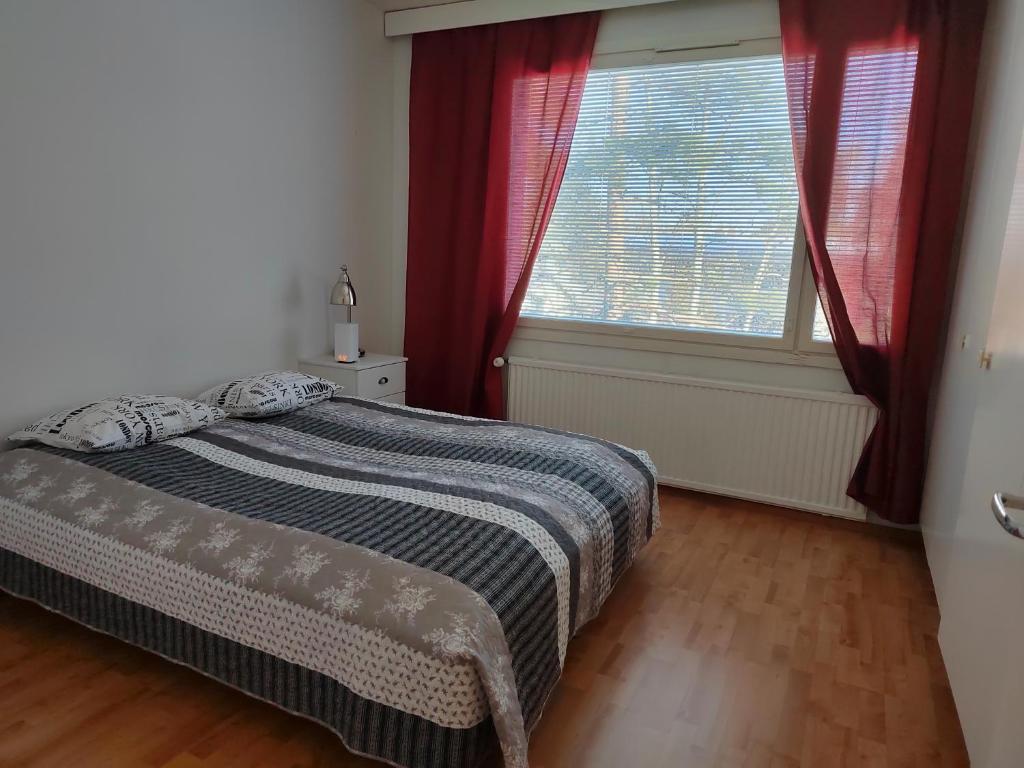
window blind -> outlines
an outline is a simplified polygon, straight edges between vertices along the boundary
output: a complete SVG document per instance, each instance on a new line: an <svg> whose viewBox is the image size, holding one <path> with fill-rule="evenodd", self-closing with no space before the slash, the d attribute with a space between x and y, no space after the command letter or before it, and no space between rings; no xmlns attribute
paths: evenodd
<svg viewBox="0 0 1024 768"><path fill-rule="evenodd" d="M851 290L843 290L846 308L859 340L878 345L888 345L896 273L895 264L903 188L904 163L917 68L917 46L886 49L851 50L847 58L825 243L839 284ZM831 340L823 313L819 309L814 335L815 340Z"/></svg>
<svg viewBox="0 0 1024 768"><path fill-rule="evenodd" d="M775 55L594 71L588 76L567 169L523 306L523 315L771 337L783 336L798 203L781 56Z"/></svg>

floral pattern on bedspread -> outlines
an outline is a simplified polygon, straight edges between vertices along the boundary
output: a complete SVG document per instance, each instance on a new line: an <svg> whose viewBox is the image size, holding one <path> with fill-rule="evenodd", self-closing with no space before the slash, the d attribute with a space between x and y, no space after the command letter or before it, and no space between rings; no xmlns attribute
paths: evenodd
<svg viewBox="0 0 1024 768"><path fill-rule="evenodd" d="M449 729L469 729L492 717L507 766L526 766L527 735L559 675L569 637L600 608L612 585L658 524L652 469L645 455L603 443L532 428L452 419L340 398L265 422L226 422L204 432L126 453L79 455L54 449L18 449L0 457L0 547L200 628L335 679L360 697ZM599 467L588 474L579 469L597 456Z"/></svg>

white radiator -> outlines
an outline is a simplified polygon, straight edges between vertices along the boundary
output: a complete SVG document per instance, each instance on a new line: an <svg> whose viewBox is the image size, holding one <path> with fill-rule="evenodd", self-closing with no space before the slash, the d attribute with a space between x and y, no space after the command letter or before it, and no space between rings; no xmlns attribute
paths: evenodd
<svg viewBox="0 0 1024 768"><path fill-rule="evenodd" d="M741 384L514 358L508 365L508 419L589 434L648 451L657 466L661 483L861 520L865 518L865 509L844 494L846 487L877 414L868 400L856 395Z"/></svg>

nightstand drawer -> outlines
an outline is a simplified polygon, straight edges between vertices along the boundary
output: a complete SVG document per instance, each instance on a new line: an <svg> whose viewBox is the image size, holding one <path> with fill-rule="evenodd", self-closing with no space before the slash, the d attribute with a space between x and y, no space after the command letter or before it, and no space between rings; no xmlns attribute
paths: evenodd
<svg viewBox="0 0 1024 768"><path fill-rule="evenodd" d="M298 367L300 372L320 377L341 385L342 389L336 394L347 396L356 396L357 384L357 371L344 369L340 364L311 364L303 362Z"/></svg>
<svg viewBox="0 0 1024 768"><path fill-rule="evenodd" d="M359 397L375 399L404 392L406 387L405 380L405 363L401 362L357 371L357 392Z"/></svg>
<svg viewBox="0 0 1024 768"><path fill-rule="evenodd" d="M394 402L396 397L404 394L406 383L405 370L406 358L375 353L366 353L358 362L349 364L340 364L334 361L332 356L326 355L299 360L299 370L314 375L336 382L344 387L340 395L372 399L385 399Z"/></svg>

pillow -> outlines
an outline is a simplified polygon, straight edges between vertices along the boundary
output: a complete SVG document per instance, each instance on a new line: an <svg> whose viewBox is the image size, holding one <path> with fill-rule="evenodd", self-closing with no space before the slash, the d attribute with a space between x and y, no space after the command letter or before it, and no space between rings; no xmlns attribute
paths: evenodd
<svg viewBox="0 0 1024 768"><path fill-rule="evenodd" d="M127 394L52 414L9 436L9 440L20 442L39 442L48 445L83 452L111 452L124 450L163 440L209 426L227 416L223 410L196 401L173 397L148 395Z"/></svg>
<svg viewBox="0 0 1024 768"><path fill-rule="evenodd" d="M230 416L243 417L264 417L289 412L330 398L341 386L335 383L312 375L291 371L275 371L264 373L218 385L200 394L197 399L205 403L225 410Z"/></svg>

